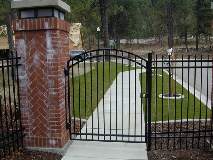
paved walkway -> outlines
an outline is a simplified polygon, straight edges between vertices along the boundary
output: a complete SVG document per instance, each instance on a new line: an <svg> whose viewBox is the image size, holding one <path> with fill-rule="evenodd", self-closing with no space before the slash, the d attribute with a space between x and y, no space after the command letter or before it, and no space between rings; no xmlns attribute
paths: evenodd
<svg viewBox="0 0 213 160"><path fill-rule="evenodd" d="M87 120L87 124L82 128L81 133L92 133L92 124L93 126L93 133L96 133L115 134L117 129L117 134L132 135L144 135L145 133L144 117L141 101L140 95L141 91L141 87L139 79L139 75L141 70L136 70L136 76L134 70L130 72L130 87L129 84L129 71L123 73L123 91L122 88L122 73L119 74L117 78L117 102L116 99L116 82L115 80L108 90L91 117ZM117 142L109 143L105 142L83 141L74 141L72 145L70 146L62 160L96 160L111 160L147 160L146 143L123 143ZM87 140L88 139L96 139L103 140L105 137L105 140L113 140L117 139L118 140L144 141L144 138L138 137L130 137L102 136L94 136L92 137L87 135ZM116 102L117 104L117 115L116 112ZM81 138L86 138L86 137L81 136ZM122 99L124 104L122 106ZM123 99L122 97L122 91L123 93Z"/></svg>

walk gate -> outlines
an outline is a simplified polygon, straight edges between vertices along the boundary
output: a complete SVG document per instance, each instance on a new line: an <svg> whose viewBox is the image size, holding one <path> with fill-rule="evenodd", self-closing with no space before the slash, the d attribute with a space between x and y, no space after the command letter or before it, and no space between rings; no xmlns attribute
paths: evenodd
<svg viewBox="0 0 213 160"><path fill-rule="evenodd" d="M66 92L67 126L70 131L70 138L77 140L99 141L144 143L150 140L151 124L150 114L151 114L150 106L151 102L151 95L146 93L151 93L151 64L147 60L129 52L113 49L100 49L86 52L73 58L68 61L65 71L66 79Z"/></svg>
<svg viewBox="0 0 213 160"><path fill-rule="evenodd" d="M113 49L100 49L83 53L69 60L65 69L66 81L66 93L67 127L70 132L70 138L77 140L118 142L147 143L147 149L184 149L193 148L212 149L213 122L212 119L213 115L212 102L212 90L213 64L212 55L159 55L148 54L145 58L136 55L125 51Z"/></svg>

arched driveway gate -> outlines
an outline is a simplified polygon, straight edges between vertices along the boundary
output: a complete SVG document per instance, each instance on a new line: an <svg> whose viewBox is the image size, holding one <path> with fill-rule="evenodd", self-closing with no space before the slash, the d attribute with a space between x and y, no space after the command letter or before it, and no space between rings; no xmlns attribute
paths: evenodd
<svg viewBox="0 0 213 160"><path fill-rule="evenodd" d="M75 140L98 141L120 142L143 143L148 143L148 148L150 147L151 133L151 77L151 60L152 58L150 53L147 60L134 54L125 51L113 49L99 49L86 52L71 59L67 63L67 68L65 69L66 83L66 93L67 127L70 132L70 138Z"/></svg>

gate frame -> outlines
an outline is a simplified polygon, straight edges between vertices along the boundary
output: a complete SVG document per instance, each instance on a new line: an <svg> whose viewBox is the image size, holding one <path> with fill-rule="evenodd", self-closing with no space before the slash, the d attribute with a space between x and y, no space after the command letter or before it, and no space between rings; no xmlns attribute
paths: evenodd
<svg viewBox="0 0 213 160"><path fill-rule="evenodd" d="M90 64L91 63L91 59L98 59L101 57L106 57L104 58L112 57L116 58L125 59L129 61L129 62L133 62L140 65L142 67L146 69L146 84L145 103L146 103L145 108L146 112L143 113L147 115L143 117L143 118L147 117L144 120L146 126L145 127L145 142L147 145L148 152L151 148L151 106L152 78L152 54L154 53L148 53L148 58L147 60L143 58L140 56L133 54L133 53L122 50L114 49L103 48L103 49L90 50L82 53L82 54L78 55L85 58L83 60L79 60L78 59L76 63L73 63L73 59L72 57L67 61L67 65L64 71L66 87L65 88L65 94L66 100L65 98L66 118L66 128L69 129L70 137L70 139L74 140L76 140L72 138L72 126L71 128L72 122L71 123L72 112L70 98L70 69L74 66L78 64L83 63L87 60L90 60ZM133 56L140 58L141 62L143 61L146 62L146 65L141 64L143 63L138 63L137 61L130 58L125 57L124 58L123 53ZM115 51L116 55L104 54L103 55L99 54L99 51ZM95 52L96 54L95 56L91 56L91 52L92 53ZM118 52L122 53L122 55L121 56L117 55L117 53ZM85 56L89 54L88 58Z"/></svg>

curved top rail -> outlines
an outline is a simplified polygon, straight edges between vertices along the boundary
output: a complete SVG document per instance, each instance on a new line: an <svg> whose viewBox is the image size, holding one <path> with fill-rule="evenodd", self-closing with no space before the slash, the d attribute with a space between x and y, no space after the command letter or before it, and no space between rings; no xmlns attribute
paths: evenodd
<svg viewBox="0 0 213 160"><path fill-rule="evenodd" d="M71 64L73 65L69 65L68 64L67 69L69 69L74 66L78 64L87 60L94 59L101 57L113 57L117 58L115 57L128 60L131 62L133 62L141 66L142 67L146 68L147 67L140 62L136 61L136 60L121 56L111 55L94 55L96 56L91 56L86 58L86 59L78 61L74 63ZM142 61L142 59L139 60Z"/></svg>
<svg viewBox="0 0 213 160"><path fill-rule="evenodd" d="M102 49L98 49L86 51L80 54L79 56L85 57L81 55L85 55L87 54L91 55L91 53L95 53L99 51L99 52L108 51L112 51L121 53L130 55L130 58L129 56L128 58L124 56L114 55L107 55L101 54L103 55L99 54L101 55L90 56L81 61L77 62L79 63L84 61L85 60L91 59L99 57L108 56L122 58L129 60L133 62L135 62L135 59L136 58L137 58L146 62L148 61L144 58L140 56L127 51L117 49L105 48L100 48ZM70 57L70 58L67 62L67 66L68 68L71 61L72 61L72 57ZM136 57L134 59L131 58L131 57L132 56Z"/></svg>

